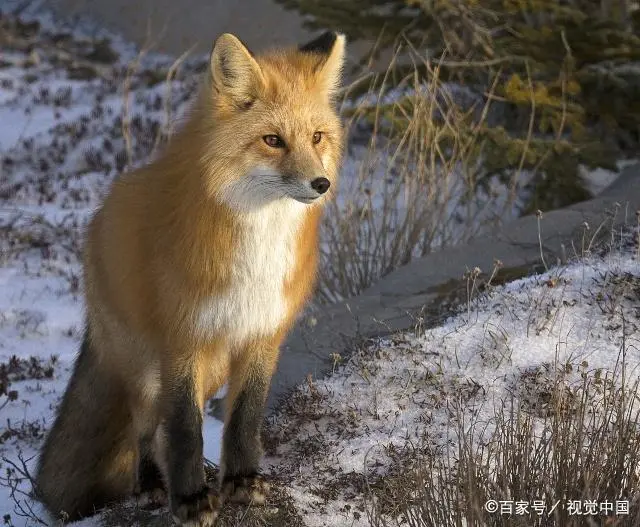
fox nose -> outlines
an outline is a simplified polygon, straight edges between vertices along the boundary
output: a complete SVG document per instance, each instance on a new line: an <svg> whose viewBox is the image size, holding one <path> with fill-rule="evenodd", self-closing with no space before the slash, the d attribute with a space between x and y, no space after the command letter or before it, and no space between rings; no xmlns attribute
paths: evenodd
<svg viewBox="0 0 640 527"><path fill-rule="evenodd" d="M330 181L324 177L320 177L313 180L310 184L313 189L320 194L324 194L328 190L330 186Z"/></svg>

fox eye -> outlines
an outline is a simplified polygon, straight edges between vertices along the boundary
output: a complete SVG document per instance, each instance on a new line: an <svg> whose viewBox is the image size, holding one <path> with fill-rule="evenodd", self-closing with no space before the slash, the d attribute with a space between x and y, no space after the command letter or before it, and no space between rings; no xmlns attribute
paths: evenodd
<svg viewBox="0 0 640 527"><path fill-rule="evenodd" d="M322 137L322 132L315 132L313 135L313 143L316 144L317 144L321 141Z"/></svg>
<svg viewBox="0 0 640 527"><path fill-rule="evenodd" d="M267 145L273 148L283 148L285 145L284 141L277 135L267 135L263 137L263 139Z"/></svg>

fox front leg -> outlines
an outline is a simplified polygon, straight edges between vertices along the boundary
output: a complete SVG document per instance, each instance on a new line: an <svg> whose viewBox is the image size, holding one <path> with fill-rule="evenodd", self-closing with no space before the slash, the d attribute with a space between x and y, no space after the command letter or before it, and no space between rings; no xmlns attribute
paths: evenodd
<svg viewBox="0 0 640 527"><path fill-rule="evenodd" d="M170 498L171 511L175 522L184 527L213 527L219 512L220 503L217 492L206 484L203 459L202 413L196 391L195 383L192 375L184 375L168 382L169 389L161 432L166 442L164 449L166 460L166 467Z"/></svg>
<svg viewBox="0 0 640 527"><path fill-rule="evenodd" d="M260 463L263 453L262 445L260 437L267 394L278 354L277 348L260 348L248 350L232 364L223 440L221 474L221 499L240 503L265 504L269 486L260 474Z"/></svg>

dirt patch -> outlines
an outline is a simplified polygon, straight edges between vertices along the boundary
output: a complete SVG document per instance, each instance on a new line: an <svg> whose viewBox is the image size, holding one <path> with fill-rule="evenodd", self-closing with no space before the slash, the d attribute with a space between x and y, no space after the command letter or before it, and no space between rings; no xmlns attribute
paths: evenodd
<svg viewBox="0 0 640 527"><path fill-rule="evenodd" d="M297 512L292 499L282 482L270 479L271 489L265 506L244 506L232 504L225 504L215 527L305 527L304 523ZM160 507L148 508L129 501L115 505L105 512L101 519L101 527L170 527L174 525L167 507ZM205 470L209 484L215 487L218 474L218 468L212 465L207 465Z"/></svg>

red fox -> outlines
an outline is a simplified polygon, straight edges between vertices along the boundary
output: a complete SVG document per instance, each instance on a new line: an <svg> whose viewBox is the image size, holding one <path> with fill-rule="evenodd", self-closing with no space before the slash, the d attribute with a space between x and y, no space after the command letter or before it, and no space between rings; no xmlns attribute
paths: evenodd
<svg viewBox="0 0 640 527"><path fill-rule="evenodd" d="M259 436L267 394L281 344L314 287L318 255L318 232L323 206L337 183L344 136L335 105L345 53L345 36L330 32L299 48L276 50L254 56L234 35L224 34L215 41L203 87L187 120L156 160L115 180L106 199L89 224L84 255L86 330L74 370L54 423L41 453L34 491L53 515L79 519L114 501L162 484L168 495L173 519L182 526L212 527L224 500L263 503L268 486L260 474L261 444ZM204 474L202 427L204 403L228 381L219 488L208 488Z"/></svg>

